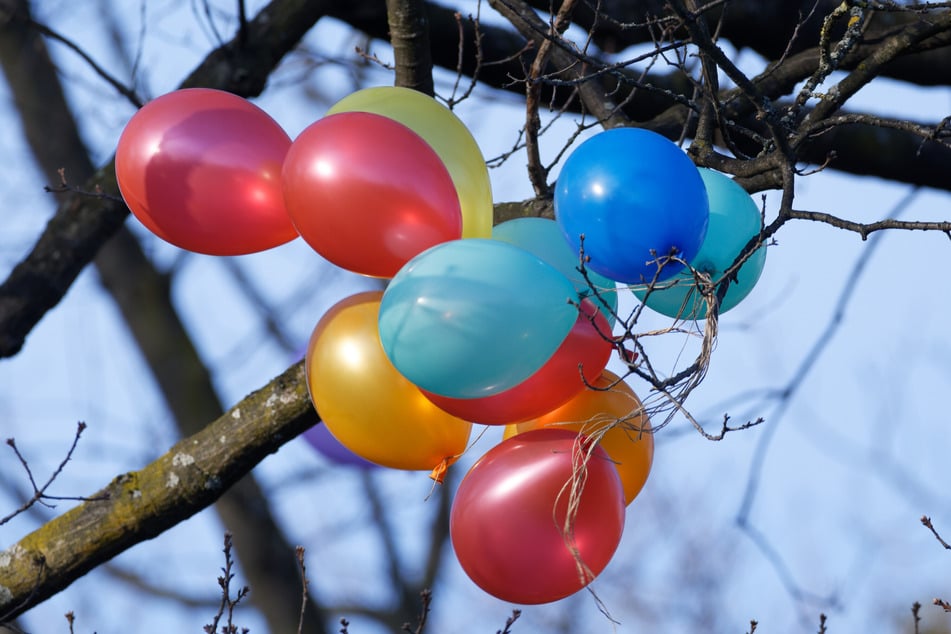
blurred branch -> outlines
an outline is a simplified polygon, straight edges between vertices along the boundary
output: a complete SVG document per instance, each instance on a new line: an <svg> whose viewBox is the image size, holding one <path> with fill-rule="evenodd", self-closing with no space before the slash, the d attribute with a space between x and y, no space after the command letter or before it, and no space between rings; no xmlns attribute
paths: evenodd
<svg viewBox="0 0 951 634"><path fill-rule="evenodd" d="M213 596L209 595L204 597L196 596L190 591L185 591L171 587L161 586L153 582L145 576L116 564L112 563L106 563L99 568L112 577L148 596L170 601L182 606L193 608L208 608L215 609L219 606L220 596Z"/></svg>
<svg viewBox="0 0 951 634"><path fill-rule="evenodd" d="M141 470L120 475L85 502L49 522L0 553L0 619L0 623L13 618L45 600L100 564L133 546L154 537L210 505L257 464L292 438L319 422L308 395L303 365L301 361L243 400L197 433L176 443L168 452Z"/></svg>
<svg viewBox="0 0 951 634"><path fill-rule="evenodd" d="M170 278L155 269L130 231L121 226L114 236L102 245L94 260L101 281L117 304L170 409L181 436L192 435L207 422L220 416L222 410L209 373L172 303ZM256 480L250 476L239 481L217 502L216 509L223 522L232 533L235 551L244 565L245 574L256 589L252 601L261 611L275 632L291 631L298 621L292 617L297 608L293 597L296 585L291 546L287 543ZM61 184L57 189L124 205L118 195L112 198L98 187L90 195L67 184L66 174L84 181L94 170L85 147L69 139L79 139L78 129L65 101L45 103L43 110L23 109L18 112L27 131L43 130L45 124L44 115L50 113L62 120L64 128L71 129L64 142L51 143L39 133L28 135L35 158L46 173L57 171ZM33 64L29 82L59 86L58 72L51 62ZM308 631L323 631L322 609L315 599L312 611L307 614ZM45 50L42 39L32 45L42 61ZM241 50L262 48L262 43L244 41ZM249 32L253 39L262 36L260 25ZM10 83L15 95L29 87ZM19 27L27 31L26 22Z"/></svg>
<svg viewBox="0 0 951 634"><path fill-rule="evenodd" d="M7 20L12 22L19 21L47 37L64 45L77 55L101 78L111 86L130 103L136 108L140 108L143 104L142 98L135 94L133 89L127 86L114 77L100 65L82 48L72 40L45 25L30 18L29 13L23 10L27 3L22 0L20 6L15 9L5 8L0 4L0 21Z"/></svg>
<svg viewBox="0 0 951 634"><path fill-rule="evenodd" d="M735 519L737 524L773 566L788 592L797 600L809 599L825 605L837 605L836 597L819 597L805 591L794 579L781 555L762 533L756 529L751 518L754 505L758 494L761 477L767 454L777 431L796 394L827 349L843 323L845 314L860 280L869 262L875 253L884 234L876 233L869 238L869 243L862 251L845 281L831 316L825 327L819 334L786 385L781 389L769 393L766 398L775 400L772 411L764 417L767 422L754 451L743 497ZM920 190L914 188L898 202L889 215L889 219L895 219L907 209Z"/></svg>
<svg viewBox="0 0 951 634"><path fill-rule="evenodd" d="M58 303L79 273L93 258L105 241L117 232L129 213L125 205L113 199L72 195L64 200L29 254L13 270L0 287L0 358L15 355L21 348L28 334L45 313ZM180 87L203 86L225 90L248 97L260 94L274 68L318 19L327 13L333 1L273 0L248 25L249 43L242 47L234 40L213 51L182 83ZM4 58L3 69L10 82L49 89L48 82L37 82L35 69L28 65L41 56L20 52L32 42L9 24L0 25L0 56ZM97 170L81 188L85 191L99 191L118 196L114 165L111 161ZM31 142L31 146L44 145L51 137L60 141L67 139L69 124L61 135L52 126L57 119L50 118L44 130L44 137ZM57 96L37 95L24 105L30 109L56 100L55 106L66 103L61 93ZM66 167L66 174L83 173L60 163L57 167ZM68 143L73 147L83 144L77 137ZM50 183L58 180L50 173Z"/></svg>

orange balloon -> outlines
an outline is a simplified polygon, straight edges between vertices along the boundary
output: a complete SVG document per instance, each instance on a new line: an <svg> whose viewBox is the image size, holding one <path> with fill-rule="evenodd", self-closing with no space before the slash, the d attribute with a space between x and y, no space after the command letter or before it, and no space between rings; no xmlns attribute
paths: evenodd
<svg viewBox="0 0 951 634"><path fill-rule="evenodd" d="M587 388L565 404L541 417L515 425L506 426L505 438L534 429L553 427L575 431L596 438L600 437L599 444L614 462L620 476L624 491L626 504L630 504L642 489L649 475L653 459L654 445L649 418L644 412L642 403L630 387L610 371L605 370L593 385L596 389ZM610 390L604 389L616 383Z"/></svg>
<svg viewBox="0 0 951 634"><path fill-rule="evenodd" d="M410 470L430 470L451 464L466 448L472 424L443 412L397 371L386 357L379 339L377 323L382 291L354 294L336 304L320 319L311 336L305 360L309 391L314 405L331 434L352 452L374 463L391 468Z"/></svg>

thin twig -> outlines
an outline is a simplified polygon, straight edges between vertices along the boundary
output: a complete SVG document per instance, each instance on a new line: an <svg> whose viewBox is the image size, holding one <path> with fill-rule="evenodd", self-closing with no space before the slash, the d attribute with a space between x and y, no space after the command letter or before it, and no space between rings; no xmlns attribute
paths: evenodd
<svg viewBox="0 0 951 634"><path fill-rule="evenodd" d="M933 525L930 517L926 516L922 516L920 519L922 525L929 529L941 545L947 550L951 550L951 545L942 538L936 530Z"/></svg>
<svg viewBox="0 0 951 634"><path fill-rule="evenodd" d="M0 519L0 527L38 503L53 509L55 507L47 501L93 501L107 499L103 497L64 496L55 496L49 495L45 492L60 475L67 464L71 459L83 432L87 426L85 422L79 422L71 445L64 458L42 486L38 486L27 460L17 447L15 439L11 438L7 439L6 443L13 451L27 475L32 488L32 497L24 503L17 509L6 516Z"/></svg>
<svg viewBox="0 0 951 634"><path fill-rule="evenodd" d="M234 560L232 556L232 533L226 532L224 536L224 545L225 565L222 569L222 575L218 577L218 584L221 590L221 601L211 624L205 625L203 629L208 634L217 634L218 626L227 611L227 623L221 627L220 634L237 634L238 628L234 624L234 610L241 601L248 596L250 589L247 585L240 588L233 599L230 592L231 588L231 583L235 576L233 572ZM249 632L248 628L242 628L242 634Z"/></svg>
<svg viewBox="0 0 951 634"><path fill-rule="evenodd" d="M511 616L507 618L503 630L497 630L496 634L511 634L511 627L518 619L521 615L521 610L517 609L513 609Z"/></svg>
<svg viewBox="0 0 951 634"><path fill-rule="evenodd" d="M302 634L304 623L305 613L308 602L308 581L306 573L305 556L305 550L303 546L297 546L295 549L296 558L298 563L301 579L302 587L301 606L297 634Z"/></svg>

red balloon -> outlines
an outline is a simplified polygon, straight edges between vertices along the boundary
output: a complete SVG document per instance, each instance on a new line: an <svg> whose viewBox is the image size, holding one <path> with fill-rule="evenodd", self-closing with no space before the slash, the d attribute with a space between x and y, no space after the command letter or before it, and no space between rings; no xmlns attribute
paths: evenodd
<svg viewBox="0 0 951 634"><path fill-rule="evenodd" d="M608 362L613 348L611 341L611 328L603 312L597 309L592 301L586 298L582 302L576 323L554 355L534 374L518 385L495 395L472 399L461 399L446 397L422 390L426 397L446 412L464 420L490 425L501 425L529 420L543 415L565 403L583 390L598 379Z"/></svg>
<svg viewBox="0 0 951 634"><path fill-rule="evenodd" d="M261 109L240 97L220 90L194 88L175 91L154 99L139 110L129 121L119 139L115 160L117 182L123 198L132 212L150 231L180 248L212 255L239 255L265 250L293 240L297 234L286 212L280 182L281 167L292 141L281 127Z"/></svg>
<svg viewBox="0 0 951 634"><path fill-rule="evenodd" d="M342 268L370 276L390 278L415 255L439 243L461 238L462 218L459 199L448 169L433 149L418 135L406 126L384 116L361 112L342 112L325 117L307 127L293 143L283 166L283 186L288 212L303 239L323 257Z"/></svg>
<svg viewBox="0 0 951 634"><path fill-rule="evenodd" d="M604 569L618 546L624 526L624 494L617 472L604 450L583 442L575 432L546 428L517 435L495 446L474 465L460 483L452 505L450 520L451 540L459 562L471 579L485 591L505 601L522 604L546 603L566 597L586 586ZM567 534L564 530L569 504L573 467L588 449L592 449L574 516Z"/></svg>

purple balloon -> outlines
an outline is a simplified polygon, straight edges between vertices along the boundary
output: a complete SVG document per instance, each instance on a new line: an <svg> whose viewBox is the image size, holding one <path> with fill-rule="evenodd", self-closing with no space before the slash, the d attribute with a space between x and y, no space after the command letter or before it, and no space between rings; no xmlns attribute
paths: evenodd
<svg viewBox="0 0 951 634"><path fill-rule="evenodd" d="M317 424L304 432L303 437L317 452L335 464L358 467L366 469L378 467L375 463L368 461L349 450L334 437L324 424Z"/></svg>

